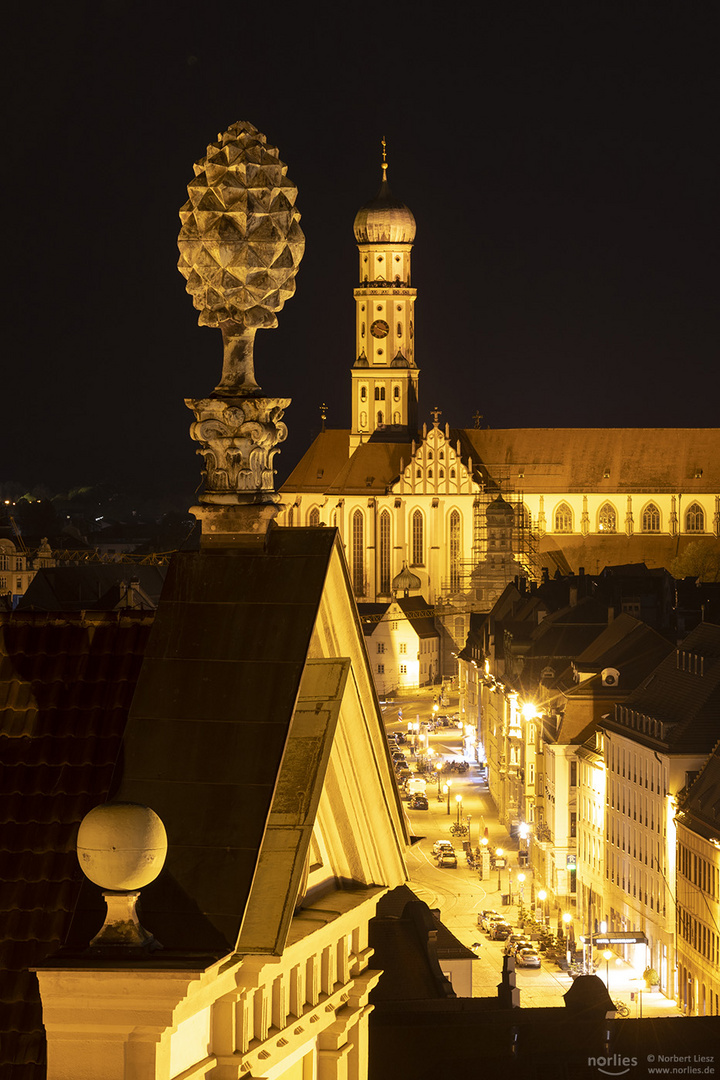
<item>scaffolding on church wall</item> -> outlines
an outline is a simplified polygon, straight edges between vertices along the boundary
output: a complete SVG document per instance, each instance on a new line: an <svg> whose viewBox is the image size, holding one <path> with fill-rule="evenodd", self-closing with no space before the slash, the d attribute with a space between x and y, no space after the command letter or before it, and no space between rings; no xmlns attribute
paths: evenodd
<svg viewBox="0 0 720 1080"><path fill-rule="evenodd" d="M445 603L456 601L466 610L489 610L493 594L501 592L505 585L516 577L522 576L531 581L540 582L541 570L537 549L537 537L524 501L524 493L509 491L500 477L497 487L490 491L485 489L476 495L473 505L473 528L471 558L460 560L451 576L442 580L441 590ZM487 510L491 502L497 498L498 488L502 489L502 497L513 509L513 523L509 551L489 552L487 517ZM489 556L493 556L495 561L489 562Z"/></svg>

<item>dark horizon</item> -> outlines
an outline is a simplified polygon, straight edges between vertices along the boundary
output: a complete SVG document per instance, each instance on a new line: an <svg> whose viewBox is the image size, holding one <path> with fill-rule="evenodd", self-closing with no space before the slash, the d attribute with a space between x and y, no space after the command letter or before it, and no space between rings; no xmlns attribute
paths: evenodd
<svg viewBox="0 0 720 1080"><path fill-rule="evenodd" d="M715 20L711 11L662 9L644 2L618 15L597 4L482 12L478 31L431 5L393 5L374 34L363 18L351 29L337 7L299 5L286 20L219 2L196 9L111 0L45 10L38 21L16 11L7 41L11 86L4 201L12 257L6 289L4 401L0 479L61 489L102 480L141 492L192 494L201 477L183 398L206 395L219 379L222 351L219 332L201 328L176 266L180 208L193 165L221 129L247 118L276 145L298 190L306 247L294 297L279 314L279 328L256 337L256 369L264 391L293 399L285 418L291 433L276 461L280 483L320 428L320 403L329 405L328 428L349 425L357 253L351 228L356 210L376 193L380 180L380 138L387 137L390 188L413 210L418 228L413 252L421 426L436 404L451 427L471 427L476 409L491 427L700 427L716 425L718 313L716 281L717 102L720 97L713 47Z"/></svg>

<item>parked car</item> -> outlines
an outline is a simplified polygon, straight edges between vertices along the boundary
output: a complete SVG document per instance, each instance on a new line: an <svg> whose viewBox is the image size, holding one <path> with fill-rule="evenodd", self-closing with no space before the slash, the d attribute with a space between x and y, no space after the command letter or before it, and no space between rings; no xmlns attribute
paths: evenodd
<svg viewBox="0 0 720 1080"><path fill-rule="evenodd" d="M396 771L397 778L399 783L403 783L411 777L412 773L410 769L406 767L399 766Z"/></svg>
<svg viewBox="0 0 720 1080"><path fill-rule="evenodd" d="M477 914L477 925L484 930L487 930L489 925L489 920L496 918L496 919L500 919L501 917L498 912L490 909L485 909Z"/></svg>
<svg viewBox="0 0 720 1080"><path fill-rule="evenodd" d="M429 806L428 801L425 795L418 793L419 794L412 795L409 801L409 805L411 809L420 810L428 810Z"/></svg>
<svg viewBox="0 0 720 1080"><path fill-rule="evenodd" d="M499 922L495 922L490 931L490 938L493 940L507 940L513 930L507 923Z"/></svg>
<svg viewBox="0 0 720 1080"><path fill-rule="evenodd" d="M533 948L532 942L526 937L519 937L515 935L511 935L507 940L505 948L505 952L509 955L515 955L523 949Z"/></svg>
<svg viewBox="0 0 720 1080"><path fill-rule="evenodd" d="M432 853L435 858L439 858L442 853L455 854L454 847L450 841L442 839L435 842L432 849Z"/></svg>
<svg viewBox="0 0 720 1080"><path fill-rule="evenodd" d="M442 868L457 868L457 857L454 852L452 853L447 853L441 854L438 860L438 866Z"/></svg>
<svg viewBox="0 0 720 1080"><path fill-rule="evenodd" d="M398 732L396 735L396 739L397 743L401 745L406 743L407 739L404 733Z"/></svg>
<svg viewBox="0 0 720 1080"><path fill-rule="evenodd" d="M523 967L529 967L540 968L541 964L539 955L535 949L531 948L521 948L515 954L515 960L517 965Z"/></svg>

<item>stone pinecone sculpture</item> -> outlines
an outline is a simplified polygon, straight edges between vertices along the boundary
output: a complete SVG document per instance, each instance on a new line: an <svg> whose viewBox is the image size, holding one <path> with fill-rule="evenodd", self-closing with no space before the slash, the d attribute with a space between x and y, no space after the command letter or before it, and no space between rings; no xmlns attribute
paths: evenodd
<svg viewBox="0 0 720 1080"><path fill-rule="evenodd" d="M188 186L189 199L180 212L182 225L178 240L180 255L178 266L199 315L199 324L218 327L235 333L277 326L276 313L295 292L295 276L304 251L304 235L299 225L300 214L295 206L297 187L286 177L287 167L279 158L277 148L267 144L266 137L248 122L237 122L208 146L206 156L194 165L195 177Z"/></svg>

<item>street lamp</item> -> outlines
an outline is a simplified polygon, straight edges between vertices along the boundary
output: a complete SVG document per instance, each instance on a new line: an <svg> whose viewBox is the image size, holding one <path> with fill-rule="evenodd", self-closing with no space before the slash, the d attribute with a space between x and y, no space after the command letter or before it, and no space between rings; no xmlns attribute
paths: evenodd
<svg viewBox="0 0 720 1080"><path fill-rule="evenodd" d="M496 848L496 859L498 862L498 892L502 891L501 890L501 871L500 864L499 860L501 860L503 856L504 852L502 848Z"/></svg>
<svg viewBox="0 0 720 1080"><path fill-rule="evenodd" d="M447 797L447 815L450 816L450 790L452 781L448 780L443 786L443 792Z"/></svg>
<svg viewBox="0 0 720 1080"><path fill-rule="evenodd" d="M606 987L609 993L609 961L612 956L612 951L606 948L603 952L603 957L606 962Z"/></svg>
<svg viewBox="0 0 720 1080"><path fill-rule="evenodd" d="M437 762L435 766L436 771L437 785L437 797L438 801L441 801L440 779L441 777L441 763Z"/></svg>
<svg viewBox="0 0 720 1080"><path fill-rule="evenodd" d="M547 898L547 894L546 890L542 889L537 893L537 899L541 902L542 908L541 907L543 924L547 922L546 902Z"/></svg>
<svg viewBox="0 0 720 1080"><path fill-rule="evenodd" d="M467 816L468 838L468 843L470 850L472 846L471 839L471 819L472 817L469 813Z"/></svg>
<svg viewBox="0 0 720 1080"><path fill-rule="evenodd" d="M455 798L456 803L457 817L457 825L460 826L461 824L461 817L462 803L463 799L461 794L458 794Z"/></svg>

